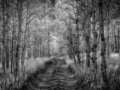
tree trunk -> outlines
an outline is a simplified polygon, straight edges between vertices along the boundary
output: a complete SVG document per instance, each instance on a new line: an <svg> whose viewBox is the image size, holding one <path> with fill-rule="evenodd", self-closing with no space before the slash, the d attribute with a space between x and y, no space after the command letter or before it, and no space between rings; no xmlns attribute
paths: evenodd
<svg viewBox="0 0 120 90"><path fill-rule="evenodd" d="M17 43L16 52L15 58L16 56L16 63L15 74L16 78L19 72L19 60L20 54L19 56L20 52L20 43L21 39L22 25L22 0L18 0L17 4L18 14L18 21L19 25L18 28L18 32L17 37L18 35L17 39Z"/></svg>
<svg viewBox="0 0 120 90"><path fill-rule="evenodd" d="M12 30L13 28L12 33L11 40L12 38L11 45L11 72L12 74L15 69L15 56L16 50L15 52L16 46L16 40L15 42L16 38L15 40L16 34L15 36L16 30L15 32L16 28L16 11L15 9L13 20Z"/></svg>
<svg viewBox="0 0 120 90"><path fill-rule="evenodd" d="M91 50L90 41L91 32L89 24L88 27L85 29L87 29L85 33L85 37L86 51L86 65L89 69L90 65L90 61L91 57L90 54ZM88 17L86 17L86 21L84 22L90 22L90 18L88 21L87 19L89 16L89 15L88 11L89 12L88 8L86 8L85 15L88 16ZM89 2L89 0L86 0L85 4L87 5L91 4ZM84 28L85 28L85 27L84 26Z"/></svg>
<svg viewBox="0 0 120 90"><path fill-rule="evenodd" d="M50 57L50 31L48 29L48 57Z"/></svg>
<svg viewBox="0 0 120 90"><path fill-rule="evenodd" d="M2 33L2 45L3 43L2 51L2 65L4 73L5 75L6 71L6 65L5 64L6 60L5 56L6 58L5 53L5 37L6 33L5 35L6 25L6 21L5 14L6 16L5 12L6 4L6 0L2 0L2 7L3 21L3 25L2 30L3 28Z"/></svg>
<svg viewBox="0 0 120 90"><path fill-rule="evenodd" d="M99 33L100 31L101 41L101 58L102 62L101 60L101 66L102 78L105 85L105 89L106 88L105 90L107 89L108 90L109 90L108 85L109 87L107 76L106 66L107 68L106 63L106 59L105 55L106 51L106 46L104 32L104 25L103 12L103 0L99 0L99 11L100 25L100 29Z"/></svg>
<svg viewBox="0 0 120 90"><path fill-rule="evenodd" d="M107 48L106 54L107 52L107 60L111 59L110 58L110 49L109 36L109 25L110 21L108 19L107 26L107 36L108 34L107 39L107 43L106 41L107 45L106 49ZM109 18L109 15L108 16Z"/></svg>
<svg viewBox="0 0 120 90"><path fill-rule="evenodd" d="M73 35L72 38L73 42L72 47L73 51L72 49L73 53L73 57L75 65L77 65L77 62L75 57L76 51L76 47L75 46L76 44L75 39L75 35Z"/></svg>
<svg viewBox="0 0 120 90"><path fill-rule="evenodd" d="M10 40L9 27L9 21L10 17L7 11L6 20L6 38L5 42L6 46L5 44L6 48L6 64L7 70L9 67L10 55L9 56L10 52ZM8 6L7 8L9 8Z"/></svg>
<svg viewBox="0 0 120 90"><path fill-rule="evenodd" d="M75 20L76 26L76 53L77 59L79 64L81 64L81 60L79 46L79 42L80 44L79 39L79 20L78 16L79 12L79 5L78 0L77 0L76 11L76 16Z"/></svg>
<svg viewBox="0 0 120 90"><path fill-rule="evenodd" d="M90 65L90 30L87 30L86 41L86 65L89 69Z"/></svg>
<svg viewBox="0 0 120 90"><path fill-rule="evenodd" d="M97 41L98 35L95 29L95 24L96 26L95 19L95 11L94 11L92 16L91 19L91 27L92 31L91 29L92 33L92 44L93 42L92 46L93 44L92 49L92 61L94 69L97 70L97 43L98 45Z"/></svg>
<svg viewBox="0 0 120 90"><path fill-rule="evenodd" d="M15 36L14 38L15 34L15 20L14 19L16 18L13 18L13 26L12 37L11 50L11 73L12 73L14 69L13 70L14 66L14 40Z"/></svg>
<svg viewBox="0 0 120 90"><path fill-rule="evenodd" d="M26 24L24 36L24 40L22 52L22 57L21 61L23 76L24 74L24 62L26 58L25 59L26 55L26 49L27 39L27 35L29 27L28 23L29 21L29 1L27 0L26 3L27 12L25 13L27 13L26 16Z"/></svg>
<svg viewBox="0 0 120 90"><path fill-rule="evenodd" d="M117 52L117 40L115 30L114 31L114 42L115 40L114 47L114 51Z"/></svg>
<svg viewBox="0 0 120 90"><path fill-rule="evenodd" d="M118 26L118 54L119 52L119 46L120 48L119 41L120 36L119 38L120 31Z"/></svg>

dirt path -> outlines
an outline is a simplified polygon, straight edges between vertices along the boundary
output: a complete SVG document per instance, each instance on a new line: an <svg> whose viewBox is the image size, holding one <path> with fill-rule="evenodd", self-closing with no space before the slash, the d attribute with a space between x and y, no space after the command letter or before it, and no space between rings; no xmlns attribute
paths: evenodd
<svg viewBox="0 0 120 90"><path fill-rule="evenodd" d="M29 76L27 80L25 81L23 85L19 90L74 90L72 86L73 85L75 84L75 78L74 80L73 76L74 78L73 73L70 73L67 67L62 67L66 64L65 63L60 61L56 59L49 61L46 62L44 67L43 68L39 68L36 72Z"/></svg>

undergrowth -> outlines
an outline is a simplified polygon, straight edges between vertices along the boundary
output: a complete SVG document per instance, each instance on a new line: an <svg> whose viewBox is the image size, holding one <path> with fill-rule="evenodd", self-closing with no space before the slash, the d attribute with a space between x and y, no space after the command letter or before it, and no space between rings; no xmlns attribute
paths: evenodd
<svg viewBox="0 0 120 90"><path fill-rule="evenodd" d="M105 90L104 84L103 82L100 68L98 69L96 73L92 70L85 67L79 66L77 66L77 69L73 63L68 65L67 67L62 67L67 64L66 63L65 60L61 60L53 59L54 60L46 61L42 67L41 66L37 67L39 69L35 70L32 74L31 73L25 81L21 82L19 81L18 85L22 82L22 85L19 87L23 89L17 89L20 90L34 90L31 88L36 88L40 90ZM120 68L119 66L116 70L115 67L109 67L109 65L107 69L108 84L109 89L106 90L120 90ZM26 83L29 82L34 86L31 87L30 85L26 85ZM9 89L7 88L6 90L16 90L14 89L10 89L10 86ZM44 86L39 86L39 84L42 85ZM45 89L40 89L40 88L44 88Z"/></svg>

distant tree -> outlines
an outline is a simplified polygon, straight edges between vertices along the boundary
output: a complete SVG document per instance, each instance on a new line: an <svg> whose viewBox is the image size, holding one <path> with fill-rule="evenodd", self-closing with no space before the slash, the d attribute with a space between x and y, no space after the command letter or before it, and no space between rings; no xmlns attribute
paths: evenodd
<svg viewBox="0 0 120 90"><path fill-rule="evenodd" d="M6 17L5 19L6 13L5 14L6 10L6 5L7 1L6 0L2 0L2 14L3 18L2 19L3 23L2 32L2 45L3 43L2 47L3 45L2 50L2 63L4 74L6 73L6 63L5 65L6 60L5 57L6 57L5 54L5 50L6 52L5 47L5 37L6 33L5 35L6 27Z"/></svg>

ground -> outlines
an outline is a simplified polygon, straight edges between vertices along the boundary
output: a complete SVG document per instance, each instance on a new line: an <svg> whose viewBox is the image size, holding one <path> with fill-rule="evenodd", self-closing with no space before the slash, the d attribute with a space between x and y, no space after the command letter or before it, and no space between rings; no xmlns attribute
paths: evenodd
<svg viewBox="0 0 120 90"><path fill-rule="evenodd" d="M10 83L6 89L2 89L5 90L88 90L89 87L89 90L97 90L95 89L104 90L100 88L103 86L101 85L103 85L101 81L101 73L99 70L96 74L96 76L95 76L94 72L90 69L80 66L78 66L76 67L72 59L69 59L68 56L63 56L59 57L43 58L31 59L26 61L25 64L25 69L26 75L27 75L25 79L21 81L19 79L17 84L17 82L13 83ZM108 74L109 81L111 85L110 85L111 90L116 90L116 88L119 88L120 78L120 69L118 66L116 70L115 67L109 65L107 70ZM9 75L8 81L12 80L13 77ZM97 83L97 85L95 85L95 84L95 79ZM117 86L113 86L112 84L116 85ZM117 57L116 59L118 59ZM96 77L96 79L94 78ZM2 84L3 82L0 84ZM3 78L2 79L3 81ZM5 82L4 83L5 85Z"/></svg>

